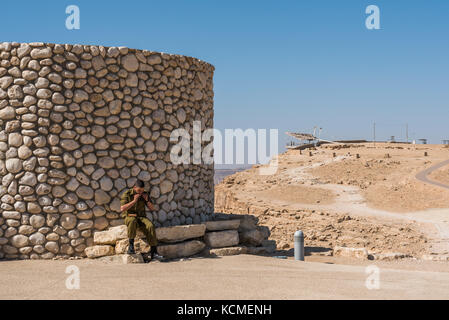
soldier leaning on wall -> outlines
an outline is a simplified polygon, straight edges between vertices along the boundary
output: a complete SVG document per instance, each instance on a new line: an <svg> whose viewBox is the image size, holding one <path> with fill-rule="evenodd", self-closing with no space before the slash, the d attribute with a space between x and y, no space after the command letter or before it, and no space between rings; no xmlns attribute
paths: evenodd
<svg viewBox="0 0 449 320"><path fill-rule="evenodd" d="M137 180L134 186L123 193L121 199L121 214L128 229L129 244L127 254L135 254L134 243L134 239L136 236L137 229L140 229L145 235L149 245L151 246L150 252L151 260L155 259L160 259L163 257L157 254L157 245L158 243L154 226L152 222L146 217L145 210L145 204L150 210L154 210L154 207L150 201L150 198L148 193L144 191L144 182L141 180Z"/></svg>

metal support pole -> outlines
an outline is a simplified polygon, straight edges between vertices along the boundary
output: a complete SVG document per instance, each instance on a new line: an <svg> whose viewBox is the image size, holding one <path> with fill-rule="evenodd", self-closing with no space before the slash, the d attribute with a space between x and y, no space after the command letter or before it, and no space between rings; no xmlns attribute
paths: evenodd
<svg viewBox="0 0 449 320"><path fill-rule="evenodd" d="M295 260L305 261L304 260L304 235L302 231L300 230L299 230L295 232L294 237L294 250Z"/></svg>

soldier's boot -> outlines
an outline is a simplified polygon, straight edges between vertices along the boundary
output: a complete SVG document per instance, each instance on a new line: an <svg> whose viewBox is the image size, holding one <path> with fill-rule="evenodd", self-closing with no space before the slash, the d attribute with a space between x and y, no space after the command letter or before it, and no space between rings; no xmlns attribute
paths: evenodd
<svg viewBox="0 0 449 320"><path fill-rule="evenodd" d="M157 246L151 246L150 252L151 258L151 260L155 259L159 260L163 259L163 256L159 255L157 252Z"/></svg>
<svg viewBox="0 0 449 320"><path fill-rule="evenodd" d="M130 254L135 254L134 241L134 239L129 239L129 244L127 253Z"/></svg>

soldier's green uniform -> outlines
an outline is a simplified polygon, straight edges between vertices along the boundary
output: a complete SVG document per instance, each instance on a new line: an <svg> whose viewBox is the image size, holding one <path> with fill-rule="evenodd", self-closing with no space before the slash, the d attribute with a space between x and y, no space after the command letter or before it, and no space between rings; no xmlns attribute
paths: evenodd
<svg viewBox="0 0 449 320"><path fill-rule="evenodd" d="M135 205L127 210L123 211L121 215L124 219L125 224L127 225L128 231L128 238L133 240L136 236L137 229L140 228L146 236L148 242L151 247L158 245L154 226L150 220L146 217L145 210L146 205L144 200L141 196ZM121 205L124 205L133 201L134 197L136 193L132 187L122 194L121 201ZM128 214L136 214L136 217L129 217Z"/></svg>

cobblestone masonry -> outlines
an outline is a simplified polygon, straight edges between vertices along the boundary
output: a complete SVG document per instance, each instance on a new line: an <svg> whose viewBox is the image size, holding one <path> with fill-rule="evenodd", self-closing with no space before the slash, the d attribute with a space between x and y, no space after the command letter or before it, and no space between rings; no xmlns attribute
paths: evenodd
<svg viewBox="0 0 449 320"><path fill-rule="evenodd" d="M170 149L176 142L170 142L170 133L177 128L185 128L192 137L193 120L201 120L201 131L213 127L213 66L195 58L121 47L112 47L39 43L0 43L0 200L0 258L25 259L50 259L56 256L84 256L84 249L92 244L93 232L124 223L119 215L120 196L125 189L132 186L137 178L142 179L156 203L156 211L146 213L156 226L166 226L196 223L209 220L213 213L213 165L198 164L174 165L170 160Z"/></svg>

